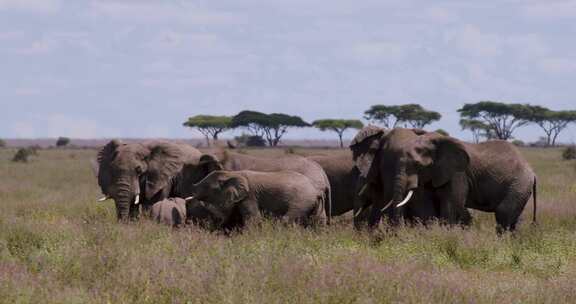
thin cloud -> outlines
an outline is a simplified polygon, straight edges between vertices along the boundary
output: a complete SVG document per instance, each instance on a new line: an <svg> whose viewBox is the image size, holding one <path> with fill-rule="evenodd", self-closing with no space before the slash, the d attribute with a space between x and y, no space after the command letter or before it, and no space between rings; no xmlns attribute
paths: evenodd
<svg viewBox="0 0 576 304"><path fill-rule="evenodd" d="M12 10L17 11L23 11L41 13L54 13L60 10L62 5L61 0L0 0L0 11L8 11Z"/></svg>

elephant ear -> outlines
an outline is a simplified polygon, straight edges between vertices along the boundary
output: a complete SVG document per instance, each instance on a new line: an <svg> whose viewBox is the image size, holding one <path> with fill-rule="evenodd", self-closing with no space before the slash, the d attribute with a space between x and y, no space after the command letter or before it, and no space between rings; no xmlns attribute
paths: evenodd
<svg viewBox="0 0 576 304"><path fill-rule="evenodd" d="M198 166L199 170L201 170L202 174L202 176L205 176L214 171L223 170L224 168L223 166L214 155L209 154L205 154L200 157L200 158Z"/></svg>
<svg viewBox="0 0 576 304"><path fill-rule="evenodd" d="M112 140L107 144L98 152L97 161L97 168L95 168L95 173L97 171L98 183L102 190L103 194L108 194L107 190L110 185L112 181L111 170L111 164L118 154L118 148L123 144L118 140Z"/></svg>
<svg viewBox="0 0 576 304"><path fill-rule="evenodd" d="M463 143L454 138L434 133L429 133L429 135L424 137L434 148L434 153L422 157L424 162L427 162L426 158L434 158L431 160L432 168L432 183L434 187L439 187L448 183L454 174L458 172L464 172L467 168L470 162L470 157Z"/></svg>
<svg viewBox="0 0 576 304"><path fill-rule="evenodd" d="M172 179L176 177L181 170L185 162L186 158L185 152L176 144L165 142L167 143L157 143L149 146L149 153L145 158L148 164L148 168L146 172L146 177L145 198L150 201L157 193L170 187L171 187Z"/></svg>
<svg viewBox="0 0 576 304"><path fill-rule="evenodd" d="M385 133L385 129L370 125L360 130L351 142L350 147L355 165L359 169L361 177L367 177L371 168L372 168L374 159L381 145L380 140Z"/></svg>
<svg viewBox="0 0 576 304"><path fill-rule="evenodd" d="M222 189L224 193L226 201L225 204L233 204L239 202L243 200L248 196L249 191L248 180L244 177L231 177L223 182Z"/></svg>

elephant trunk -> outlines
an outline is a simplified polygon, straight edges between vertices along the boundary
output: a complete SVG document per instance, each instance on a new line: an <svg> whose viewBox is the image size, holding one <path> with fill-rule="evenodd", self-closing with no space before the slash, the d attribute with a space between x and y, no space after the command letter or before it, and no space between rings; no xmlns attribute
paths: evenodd
<svg viewBox="0 0 576 304"><path fill-rule="evenodd" d="M381 211L385 210L391 206L400 207L407 203L411 199L413 192L411 189L407 194L408 180L407 175L405 169L405 167L402 163L399 167L393 182L393 187L392 192L393 194L391 199L385 207Z"/></svg>
<svg viewBox="0 0 576 304"><path fill-rule="evenodd" d="M115 203L116 205L117 217L119 221L125 221L129 219L130 213L130 208L132 204L137 205L140 201L140 191L137 185L135 190L130 187L130 183L123 182L119 182L118 190L114 196Z"/></svg>

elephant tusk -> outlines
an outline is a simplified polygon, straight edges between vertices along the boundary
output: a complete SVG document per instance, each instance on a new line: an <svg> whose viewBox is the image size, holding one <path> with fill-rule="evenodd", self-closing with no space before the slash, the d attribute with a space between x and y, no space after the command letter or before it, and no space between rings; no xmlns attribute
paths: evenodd
<svg viewBox="0 0 576 304"><path fill-rule="evenodd" d="M102 197L97 200L99 202L103 202L110 199L110 197L106 195L107 196Z"/></svg>
<svg viewBox="0 0 576 304"><path fill-rule="evenodd" d="M190 196L183 199L186 201L190 201L195 199L195 197L194 196Z"/></svg>
<svg viewBox="0 0 576 304"><path fill-rule="evenodd" d="M381 212L383 212L391 206L393 202L393 200L391 200L388 204L381 209Z"/></svg>
<svg viewBox="0 0 576 304"><path fill-rule="evenodd" d="M411 189L408 193L408 194L404 200L397 205L396 204L396 208L400 207L406 204L410 200L413 195L414 191L412 190Z"/></svg>
<svg viewBox="0 0 576 304"><path fill-rule="evenodd" d="M135 198L134 204L136 205L139 204L140 198L139 194L137 194Z"/></svg>
<svg viewBox="0 0 576 304"><path fill-rule="evenodd" d="M359 196L363 196L366 190L367 190L367 186L365 183L365 186L364 184L360 190L357 195Z"/></svg>
<svg viewBox="0 0 576 304"><path fill-rule="evenodd" d="M354 217L357 217L360 213L361 215L361 213L364 209L363 205L354 215Z"/></svg>

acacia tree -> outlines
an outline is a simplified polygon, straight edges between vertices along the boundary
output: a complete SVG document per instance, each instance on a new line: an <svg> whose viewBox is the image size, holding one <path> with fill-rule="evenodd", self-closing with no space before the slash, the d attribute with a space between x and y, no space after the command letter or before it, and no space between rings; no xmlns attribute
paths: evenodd
<svg viewBox="0 0 576 304"><path fill-rule="evenodd" d="M490 134L488 132L489 127L482 122L478 120L470 119L461 119L459 123L463 131L464 130L469 130L472 132L473 138L474 143L479 143L481 137L484 136L488 138L490 138Z"/></svg>
<svg viewBox="0 0 576 304"><path fill-rule="evenodd" d="M278 113L267 114L255 111L242 111L232 118L232 127L245 127L254 135L264 137L270 146L277 146L283 135L285 135L288 129L292 127L306 127L311 126L298 116L294 116Z"/></svg>
<svg viewBox="0 0 576 304"><path fill-rule="evenodd" d="M489 101L481 101L481 102L470 104L466 104L461 108L458 111L463 119L468 119L477 120L488 126L488 132L492 133L497 138L503 140L508 140L512 138L513 133L516 129L529 123L531 116L531 111L528 105L522 104L511 104Z"/></svg>
<svg viewBox="0 0 576 304"><path fill-rule="evenodd" d="M546 146L555 146L559 134L571 123L576 122L576 111L553 111L545 107L539 106L529 106L532 112L530 121L538 125L546 133Z"/></svg>
<svg viewBox="0 0 576 304"><path fill-rule="evenodd" d="M423 128L433 122L441 119L441 114L437 112L427 110L418 104L407 104L399 106L398 120L403 121L405 125L409 125L414 128Z"/></svg>
<svg viewBox="0 0 576 304"><path fill-rule="evenodd" d="M343 148L343 142L342 137L344 132L348 129L359 129L363 128L363 124L360 120L331 119L323 119L317 120L311 124L322 131L326 131L328 130L333 131L337 133L339 138L340 147Z"/></svg>
<svg viewBox="0 0 576 304"><path fill-rule="evenodd" d="M414 128L422 128L432 123L441 119L441 114L437 112L427 110L418 104L406 104L404 105L393 105L389 106L383 105L373 105L369 110L365 111L365 118L371 121L381 123L387 128L395 128L402 124L405 126L410 126Z"/></svg>
<svg viewBox="0 0 576 304"><path fill-rule="evenodd" d="M382 124L385 128L393 128L397 127L400 122L398 118L399 106L373 105L363 114L365 114L364 118L373 122Z"/></svg>
<svg viewBox="0 0 576 304"><path fill-rule="evenodd" d="M210 146L210 139L217 140L220 133L231 129L232 117L224 116L198 115L189 118L183 125L191 128L195 128L205 136L207 145Z"/></svg>

